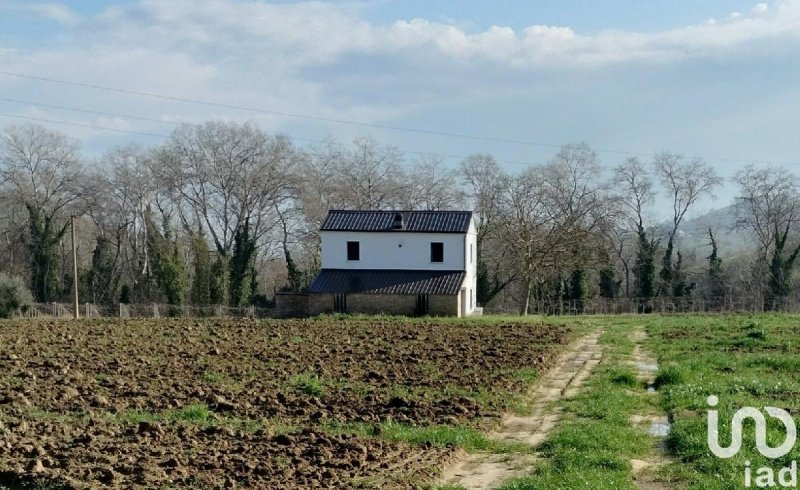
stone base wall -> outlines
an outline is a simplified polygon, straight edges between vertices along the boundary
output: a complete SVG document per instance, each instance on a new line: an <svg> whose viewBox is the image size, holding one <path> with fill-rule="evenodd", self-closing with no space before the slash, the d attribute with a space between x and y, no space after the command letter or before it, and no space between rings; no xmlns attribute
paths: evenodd
<svg viewBox="0 0 800 490"><path fill-rule="evenodd" d="M460 316L460 302L459 295L430 295L428 305L429 315L434 316Z"/></svg>
<svg viewBox="0 0 800 490"><path fill-rule="evenodd" d="M351 294L346 296L346 305L348 313L399 315L413 316L416 312L417 300L417 295L365 294ZM315 316L320 314L333 313L334 307L334 294L284 293L277 293L275 315L280 318L301 317ZM458 295L429 295L428 300L428 314L432 316L458 316L460 312L460 301Z"/></svg>
<svg viewBox="0 0 800 490"><path fill-rule="evenodd" d="M416 295L410 295L368 294L353 294L347 296L347 309L348 313L380 314L395 315L414 315L416 310Z"/></svg>
<svg viewBox="0 0 800 490"><path fill-rule="evenodd" d="M304 317L309 315L309 293L282 292L278 292L275 299L276 303L275 316L279 318L300 317Z"/></svg>
<svg viewBox="0 0 800 490"><path fill-rule="evenodd" d="M334 295L325 293L323 294L309 294L307 312L308 310L308 316L316 316L316 315L333 313L334 307Z"/></svg>

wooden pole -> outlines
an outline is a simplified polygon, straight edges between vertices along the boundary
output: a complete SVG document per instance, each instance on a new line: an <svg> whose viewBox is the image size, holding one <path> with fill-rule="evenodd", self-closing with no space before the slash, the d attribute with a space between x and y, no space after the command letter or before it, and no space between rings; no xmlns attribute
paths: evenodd
<svg viewBox="0 0 800 490"><path fill-rule="evenodd" d="M78 284L78 276L77 253L76 245L75 226L75 218L73 214L71 217L71 232L72 244L73 266L73 279L74 319L80 319L79 305Z"/></svg>

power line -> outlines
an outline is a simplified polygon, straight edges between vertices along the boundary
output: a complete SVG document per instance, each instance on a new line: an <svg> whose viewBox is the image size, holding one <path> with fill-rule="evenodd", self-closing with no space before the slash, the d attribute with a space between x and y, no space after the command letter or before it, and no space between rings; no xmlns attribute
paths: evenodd
<svg viewBox="0 0 800 490"><path fill-rule="evenodd" d="M412 128L350 120L270 110L189 98L104 86L53 78L4 71L0 71L0 75L60 84L124 94L202 105L213 107L245 111L263 114L348 125L439 136L475 140L479 140L553 148L558 148L562 145L541 143L520 140L473 135L432 130Z"/></svg>
<svg viewBox="0 0 800 490"><path fill-rule="evenodd" d="M83 109L79 108L44 103L26 100L4 97L0 97L0 101L31 105L32 106L49 108L102 116L122 118L140 121L179 126L183 123L158 119L148 118L131 115L127 115Z"/></svg>
<svg viewBox="0 0 800 490"><path fill-rule="evenodd" d="M166 134L159 134L135 131L67 121L63 121L17 114L0 113L0 117L4 117L29 120L69 126L73 126L98 130L109 131L154 137L165 139L170 136ZM121 114L86 110L77 108L40 103L0 97L2 101L22 103L44 107L120 118L174 125L186 124L197 127L197 124L181 123ZM469 155L458 155L433 152L406 150L399 148L403 153L424 156L434 156L453 159L466 159ZM541 165L537 163L509 160L496 159L497 162L531 166ZM322 144L327 141L307 138L300 138L292 136L293 140Z"/></svg>
<svg viewBox="0 0 800 490"><path fill-rule="evenodd" d="M0 117L4 117L22 119L48 123L72 126L92 129L139 135L160 138L166 138L168 135L161 134L157 134L121 129L81 123L55 120L30 116L26 116L17 114L0 113Z"/></svg>
<svg viewBox="0 0 800 490"><path fill-rule="evenodd" d="M204 100L106 86L0 70L0 75L50 83L59 84L123 94L222 108L276 116L363 127L445 137L510 144L514 144L547 148L561 148L563 144L546 143L488 136L481 136L459 133L363 122L359 121L270 110ZM698 156L689 157L713 161L735 163L760 163L782 165L791 165L795 163L789 162L762 160L752 160ZM657 153L604 148L593 148L594 152L633 156L642 156L653 157ZM170 124L169 122L137 118L141 120ZM81 111L101 115L109 114L95 111ZM516 163L529 164L524 162Z"/></svg>

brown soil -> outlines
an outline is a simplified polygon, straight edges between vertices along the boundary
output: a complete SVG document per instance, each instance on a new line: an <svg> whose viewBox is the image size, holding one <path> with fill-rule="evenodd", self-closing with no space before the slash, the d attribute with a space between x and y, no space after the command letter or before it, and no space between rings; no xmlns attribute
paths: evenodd
<svg viewBox="0 0 800 490"><path fill-rule="evenodd" d="M348 435L331 435L330 425L392 421L410 424L465 424L478 427L499 419L514 394L522 392L526 383L512 372L525 368L547 369L554 361L558 346L568 341L568 328L539 325L481 326L431 322L361 321L152 320L148 321L0 322L0 484L17 486L40 479L70 487L193 485L271 488L353 487L366 482L385 488L410 487L435 475L440 464L454 454L453 448L416 445ZM173 416L192 406L208 407L209 415L201 420Z"/></svg>

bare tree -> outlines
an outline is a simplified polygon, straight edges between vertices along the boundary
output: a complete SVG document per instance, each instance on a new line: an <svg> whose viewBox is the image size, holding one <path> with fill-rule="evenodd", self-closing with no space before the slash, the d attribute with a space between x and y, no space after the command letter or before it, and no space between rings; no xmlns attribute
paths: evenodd
<svg viewBox="0 0 800 490"><path fill-rule="evenodd" d="M673 264L672 258L678 229L689 208L702 197L711 194L721 181L715 170L700 159L685 160L682 156L665 152L656 155L654 162L655 169L671 201L672 209L672 225L668 233L667 242L662 263L662 269L659 275L661 280L661 292L667 295L680 296L687 295L691 287L686 281L678 266L682 260L678 251L678 261Z"/></svg>
<svg viewBox="0 0 800 490"><path fill-rule="evenodd" d="M40 126L27 124L20 126L9 126L0 136L0 179L10 200L23 206L27 210L29 230L28 234L33 291L37 300L44 302L53 300L60 296L59 288L61 280L58 276L58 245L68 228L68 214L80 212L76 205L84 192L83 169L80 160L78 143L59 133L52 132Z"/></svg>
<svg viewBox="0 0 800 490"><path fill-rule="evenodd" d="M297 154L289 140L283 136L269 137L250 123L241 124L218 122L209 122L201 126L185 126L175 131L161 154L159 169L164 172L159 176L171 184L178 196L189 207L183 217L192 216L196 222L204 223L219 253L228 254L232 251L236 234L248 221L255 238L260 239L279 222L274 214L275 204L290 200L296 185L291 171L298 162Z"/></svg>
<svg viewBox="0 0 800 490"><path fill-rule="evenodd" d="M423 155L417 159L412 170L406 176L404 208L409 209L432 210L444 210L462 208L465 198L463 190L457 185L458 175L457 171L446 168L441 157L434 155Z"/></svg>
<svg viewBox="0 0 800 490"><path fill-rule="evenodd" d="M596 156L587 145L566 145L548 165L538 168L531 168L519 175L505 178L501 201L503 208L500 219L500 232L503 242L508 249L522 281L521 291L520 314L528 314L531 296L536 282L542 283L549 274L583 268L590 260L592 244L599 235L597 226L602 219L604 199Z"/></svg>
<svg viewBox="0 0 800 490"><path fill-rule="evenodd" d="M780 304L792 291L792 270L800 252L800 244L790 246L789 241L797 241L794 232L800 218L800 189L797 176L782 167L769 167L758 169L752 166L748 166L734 176L733 180L739 187L739 195L736 199L737 227L752 231L759 244L759 266L767 275L765 294L765 307L769 309L779 308Z"/></svg>
<svg viewBox="0 0 800 490"><path fill-rule="evenodd" d="M510 264L509 252L502 242L503 239L498 231L502 222L502 199L507 178L506 174L501 170L494 157L488 154L472 154L461 163L460 170L462 182L466 187L466 193L470 208L476 213L477 249L478 254L477 269L477 299L480 304L486 304L499 294L517 278L517 269Z"/></svg>
<svg viewBox="0 0 800 490"><path fill-rule="evenodd" d="M614 180L618 193L615 200L620 204L625 229L632 231L636 236L636 259L633 267L636 278L636 297L652 297L655 292L655 277L654 252L657 245L645 223L645 215L654 198L653 183L644 166L638 158L632 156L614 169ZM624 245L619 245L620 256L624 249ZM623 238L626 233L620 233L618 237Z"/></svg>
<svg viewBox="0 0 800 490"><path fill-rule="evenodd" d="M338 182L343 199L353 209L384 209L396 207L403 201L403 195L407 190L401 178L400 166L402 162L402 155L398 148L390 145L381 145L375 140L369 137L359 137L354 140L352 149L343 152L343 158L338 169Z"/></svg>

